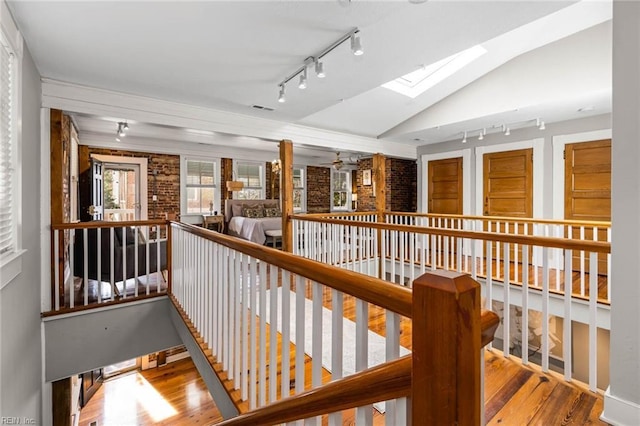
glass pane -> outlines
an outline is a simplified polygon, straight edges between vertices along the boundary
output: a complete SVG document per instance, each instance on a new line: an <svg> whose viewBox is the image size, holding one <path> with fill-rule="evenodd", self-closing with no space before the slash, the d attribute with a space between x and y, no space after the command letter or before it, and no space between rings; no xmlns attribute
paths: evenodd
<svg viewBox="0 0 640 426"><path fill-rule="evenodd" d="M262 197L262 191L259 189L254 189L246 188L241 191L237 192L237 199L261 199Z"/></svg>
<svg viewBox="0 0 640 426"><path fill-rule="evenodd" d="M299 169L299 168L293 170L293 187L296 188L303 188L304 186L304 169Z"/></svg>
<svg viewBox="0 0 640 426"><path fill-rule="evenodd" d="M213 162L207 162L193 161L187 160L187 185L213 185L215 181L214 179L215 173L215 167Z"/></svg>
<svg viewBox="0 0 640 426"><path fill-rule="evenodd" d="M187 214L208 214L214 209L213 202L215 194L214 188L187 188Z"/></svg>
<svg viewBox="0 0 640 426"><path fill-rule="evenodd" d="M293 192L293 205L294 209L301 209L302 207L302 198L304 190L300 189L294 189Z"/></svg>
<svg viewBox="0 0 640 426"><path fill-rule="evenodd" d="M237 170L238 180L243 182L245 186L254 187L262 187L261 174L262 166L257 164L238 163Z"/></svg>

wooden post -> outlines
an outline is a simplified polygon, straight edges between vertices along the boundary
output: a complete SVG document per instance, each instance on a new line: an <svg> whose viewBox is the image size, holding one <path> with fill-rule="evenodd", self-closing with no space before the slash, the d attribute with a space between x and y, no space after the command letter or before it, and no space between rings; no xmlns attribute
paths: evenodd
<svg viewBox="0 0 640 426"><path fill-rule="evenodd" d="M385 184L386 180L386 160L383 154L376 153L373 157L373 179L375 186L374 196L376 197L375 204L378 217L377 222L385 222L384 213L386 209L386 188Z"/></svg>
<svg viewBox="0 0 640 426"><path fill-rule="evenodd" d="M279 145L280 150L281 172L281 198L282 220L282 247L283 251L292 253L293 249L293 230L290 216L293 215L293 149L291 140L282 140Z"/></svg>
<svg viewBox="0 0 640 426"><path fill-rule="evenodd" d="M386 178L386 161L384 155L377 153L373 157L373 181L375 186L374 193L376 210L377 216L376 221L380 223L385 223L386 190L385 186ZM377 228L377 244L378 253L382 254L382 230ZM385 280L386 278L382 276L382 265L387 259L380 258L378 265L378 278Z"/></svg>
<svg viewBox="0 0 640 426"><path fill-rule="evenodd" d="M417 278L413 283L413 327L412 416L415 424L480 425L483 404L481 400L481 358L480 285L468 275L447 271L432 271Z"/></svg>
<svg viewBox="0 0 640 426"><path fill-rule="evenodd" d="M226 184L227 181L233 181L233 160L229 158L222 158L221 161L222 166L221 169L222 177L222 191L221 196L222 194L222 200L231 199L232 197L232 192L228 191ZM224 213L225 206L222 204L221 209Z"/></svg>

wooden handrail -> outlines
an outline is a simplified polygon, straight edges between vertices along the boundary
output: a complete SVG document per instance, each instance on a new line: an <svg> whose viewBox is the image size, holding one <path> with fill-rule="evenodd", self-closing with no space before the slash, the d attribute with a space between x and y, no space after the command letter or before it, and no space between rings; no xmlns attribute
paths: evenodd
<svg viewBox="0 0 640 426"><path fill-rule="evenodd" d="M172 222L171 226L225 246L306 278L394 312L407 317L411 317L411 304L412 292L407 288L395 285L388 282L344 269L338 269L332 266L312 260L300 257L251 242L222 234L199 227L187 224Z"/></svg>
<svg viewBox="0 0 640 426"><path fill-rule="evenodd" d="M131 226L156 226L167 225L171 221L156 219L154 220L124 221L97 221L85 222L69 223L51 224L51 230L85 229L105 228Z"/></svg>
<svg viewBox="0 0 640 426"><path fill-rule="evenodd" d="M503 216L482 216L466 215L444 214L425 213L403 212L395 212L389 211L384 214L413 217L443 218L450 219L458 219L471 220L490 221L515 222L541 224L582 226L595 227L611 227L611 221L593 221L571 220L543 219Z"/></svg>
<svg viewBox="0 0 640 426"><path fill-rule="evenodd" d="M367 369L345 378L334 381L314 389L281 400L217 424L221 426L270 425L284 423L362 406L381 401L410 396L412 387L412 373L413 353L398 359ZM483 311L480 322L481 326L481 347L485 346L493 340L495 331L499 323L499 317L492 311Z"/></svg>
<svg viewBox="0 0 640 426"><path fill-rule="evenodd" d="M576 251L585 251L605 253L610 253L611 248L611 244L607 242L578 240L573 240L564 238L518 235L481 231L473 231L416 226L414 225L397 225L385 223L371 222L359 222L355 225L353 221L348 221L335 219L319 218L310 218L305 215L293 215L291 218L296 220L317 222L349 226L357 226L410 233L445 236L490 241L506 242L516 244L550 247L553 248L570 249Z"/></svg>
<svg viewBox="0 0 640 426"><path fill-rule="evenodd" d="M408 396L411 390L411 374L412 356L408 355L401 358L382 364L291 397L287 398L220 423L221 426L266 425L273 425L344 410L381 401Z"/></svg>
<svg viewBox="0 0 640 426"><path fill-rule="evenodd" d="M582 226L606 228L611 226L611 221L593 221L571 220L543 219L503 216L484 216L466 215L444 214L409 212L383 211L383 215L392 215L412 217L440 218L449 219L492 221L548 224L555 225L561 225ZM305 213L304 216L329 218L330 217L356 216L375 215L376 211L341 213Z"/></svg>

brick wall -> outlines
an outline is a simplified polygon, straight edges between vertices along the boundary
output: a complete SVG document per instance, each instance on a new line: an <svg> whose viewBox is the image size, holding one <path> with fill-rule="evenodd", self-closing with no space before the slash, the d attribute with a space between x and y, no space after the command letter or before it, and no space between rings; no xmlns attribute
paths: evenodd
<svg viewBox="0 0 640 426"><path fill-rule="evenodd" d="M407 160L388 158L385 160L386 176L386 183L385 181L386 192L385 209L392 211L408 211L415 212L417 207L417 163L413 160ZM375 211L375 200L373 189L373 185L363 186L363 170L373 170L373 158L358 160L357 181L358 211Z"/></svg>
<svg viewBox="0 0 640 426"><path fill-rule="evenodd" d="M90 147L88 151L89 156L93 154L140 158L141 157L148 158L148 169L147 173L148 185L147 189L148 207L148 219L164 219L164 213L180 213L180 157L176 155L154 154L120 150L97 148ZM157 201L153 200L153 194L157 195Z"/></svg>
<svg viewBox="0 0 640 426"><path fill-rule="evenodd" d="M357 211L375 211L375 199L373 191L373 185L363 186L363 170L371 170L373 167L373 158L358 160L357 179Z"/></svg>
<svg viewBox="0 0 640 426"><path fill-rule="evenodd" d="M306 182L307 186L307 213L325 213L330 211L330 168L324 167L307 166L307 178Z"/></svg>
<svg viewBox="0 0 640 426"><path fill-rule="evenodd" d="M386 158L386 187L387 191L386 198L386 209L393 211L414 212L417 210L417 165L415 160L407 160L391 158Z"/></svg>
<svg viewBox="0 0 640 426"><path fill-rule="evenodd" d="M271 162L267 162L265 170L266 170L265 174L266 178L265 181L266 189L265 193L266 195L266 199L279 199L280 191L280 174L272 174L272 166Z"/></svg>

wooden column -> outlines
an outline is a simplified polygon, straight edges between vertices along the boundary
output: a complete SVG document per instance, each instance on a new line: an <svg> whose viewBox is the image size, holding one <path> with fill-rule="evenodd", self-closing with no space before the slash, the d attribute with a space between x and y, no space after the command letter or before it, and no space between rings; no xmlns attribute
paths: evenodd
<svg viewBox="0 0 640 426"><path fill-rule="evenodd" d="M282 140L279 145L280 150L281 172L281 198L282 220L282 250L288 252L293 252L293 246L292 223L290 217L293 213L293 149L291 140Z"/></svg>
<svg viewBox="0 0 640 426"><path fill-rule="evenodd" d="M418 277L413 283L413 350L412 383L412 418L415 424L479 425L481 421L481 410L484 405L481 399L481 358L480 285L468 275L447 271L433 271Z"/></svg>
<svg viewBox="0 0 640 426"><path fill-rule="evenodd" d="M232 198L232 192L228 191L226 185L226 181L233 181L233 160L229 158L222 158L221 163L222 183L221 181L222 192L221 193L223 202L224 204L224 200ZM220 209L224 211L225 206L223 204Z"/></svg>
<svg viewBox="0 0 640 426"><path fill-rule="evenodd" d="M373 169L372 171L375 188L374 196L376 197L375 204L378 217L378 222L384 222L384 212L386 209L386 159L384 155L378 153L373 155Z"/></svg>

